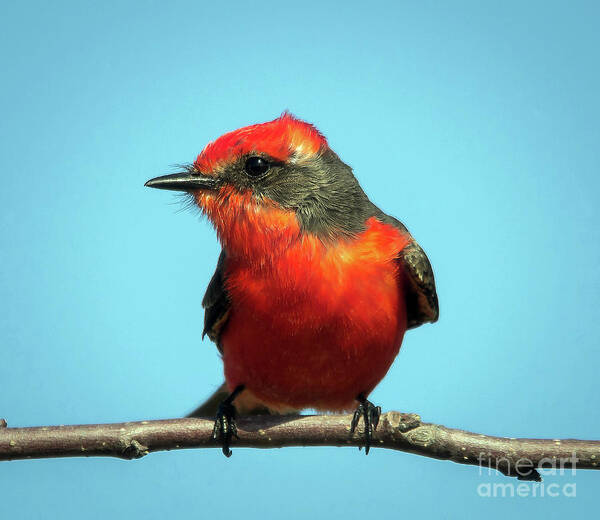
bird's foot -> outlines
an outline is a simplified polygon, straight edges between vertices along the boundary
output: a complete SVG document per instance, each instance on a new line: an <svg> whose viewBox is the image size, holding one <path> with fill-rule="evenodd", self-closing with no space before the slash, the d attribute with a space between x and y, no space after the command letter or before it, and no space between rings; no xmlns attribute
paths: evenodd
<svg viewBox="0 0 600 520"><path fill-rule="evenodd" d="M212 436L213 440L221 443L223 453L226 457L230 457L232 453L230 449L230 444L233 437L238 438L236 420L236 409L232 402L243 389L243 386L238 386L219 406L216 416Z"/></svg>
<svg viewBox="0 0 600 520"><path fill-rule="evenodd" d="M377 427L381 413L381 407L373 405L362 393L357 398L359 404L354 413L350 430L351 434L355 433L356 428L362 415L365 424L364 433L364 440L365 454L368 455L370 449L373 433Z"/></svg>

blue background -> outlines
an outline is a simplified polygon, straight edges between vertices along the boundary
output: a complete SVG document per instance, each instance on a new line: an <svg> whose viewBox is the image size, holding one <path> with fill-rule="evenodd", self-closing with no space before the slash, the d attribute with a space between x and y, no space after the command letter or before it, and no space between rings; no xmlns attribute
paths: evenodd
<svg viewBox="0 0 600 520"><path fill-rule="evenodd" d="M440 323L409 332L395 365L371 397L385 408L419 412L425 420L495 435L599 438L598 392L600 275L599 187L600 139L599 9L597 2L341 2L334 4L306 1L299 3L191 2L85 3L4 3L1 25L0 256L0 414L13 426L123 421L182 416L222 382L222 367L213 344L201 340L201 298L220 251L213 230L193 212L181 212L176 196L142 187L147 178L174 171L170 165L191 161L207 142L237 127L274 118L285 109L319 126L336 152L353 167L366 192L382 209L402 219L426 250L435 268L441 305ZM546 484L576 482L577 498L479 498L476 486L486 482L514 482L502 476L479 475L479 469L378 449L367 457L353 449L293 448L267 451L238 449L228 461L216 449L158 453L137 461L90 459L27 461L0 464L1 514L7 518L120 518L130 514L149 519L192 514L198 517L363 517L367 516L440 518L521 515L550 518L581 515L595 507L600 473L546 478Z"/></svg>

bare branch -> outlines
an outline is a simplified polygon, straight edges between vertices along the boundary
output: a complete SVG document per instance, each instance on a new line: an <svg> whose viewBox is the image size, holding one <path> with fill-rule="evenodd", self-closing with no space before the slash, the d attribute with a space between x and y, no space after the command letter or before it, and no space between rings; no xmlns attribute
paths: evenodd
<svg viewBox="0 0 600 520"><path fill-rule="evenodd" d="M390 412L383 414L374 438L373 447L392 449L459 463L489 467L523 480L539 480L539 475L535 468L555 468L600 469L600 441L544 439L521 439L494 437L422 422L418 415ZM84 456L111 456L126 459L139 458L155 451L191 448L214 448L219 446L211 439L213 420L198 418L177 419L90 425L17 428L8 428L5 421L0 420L0 460ZM305 416L262 416L238 418L239 439L233 439L232 447L277 448L289 446L361 446L362 440L360 432L350 436L351 415Z"/></svg>

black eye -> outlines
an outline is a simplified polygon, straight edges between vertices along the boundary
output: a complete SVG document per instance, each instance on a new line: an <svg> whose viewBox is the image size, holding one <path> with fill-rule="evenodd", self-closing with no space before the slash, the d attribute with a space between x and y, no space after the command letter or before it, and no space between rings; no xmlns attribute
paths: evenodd
<svg viewBox="0 0 600 520"><path fill-rule="evenodd" d="M247 174L253 177L257 177L267 172L270 166L269 162L260 157L254 156L248 158L245 164L245 170Z"/></svg>

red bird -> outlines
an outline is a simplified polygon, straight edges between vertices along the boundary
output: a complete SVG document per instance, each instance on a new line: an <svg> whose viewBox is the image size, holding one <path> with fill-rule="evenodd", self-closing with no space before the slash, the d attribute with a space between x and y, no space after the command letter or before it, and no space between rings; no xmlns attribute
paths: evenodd
<svg viewBox="0 0 600 520"><path fill-rule="evenodd" d="M214 274L204 297L205 318L204 331L217 345L223 359L226 384L193 415L217 412L213 437L222 443L224 455L230 456L230 441L236 434L236 410L246 413L259 410L283 413L310 408L322 411L355 411L350 430L354 431L361 416L365 423L365 445L367 454L381 411L366 398L386 374L400 348L406 330L438 319L438 306L433 273L426 255L401 222L384 213L367 198L351 170L329 147L326 139L315 127L286 113L271 122L249 126L226 134L206 146L194 163L183 172L151 179L145 186L188 192L214 226L223 248Z"/></svg>

